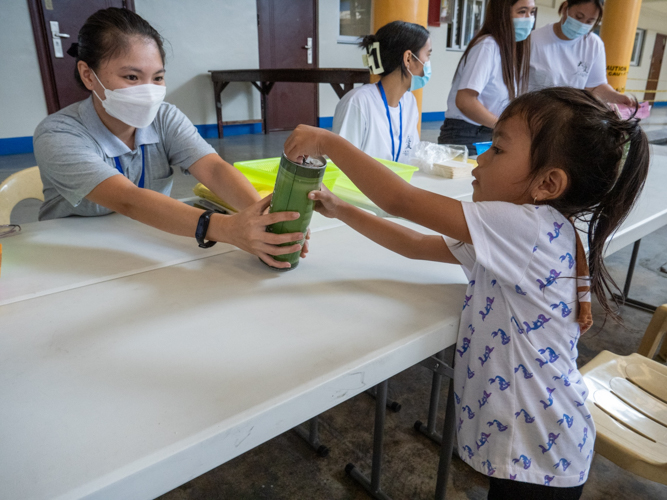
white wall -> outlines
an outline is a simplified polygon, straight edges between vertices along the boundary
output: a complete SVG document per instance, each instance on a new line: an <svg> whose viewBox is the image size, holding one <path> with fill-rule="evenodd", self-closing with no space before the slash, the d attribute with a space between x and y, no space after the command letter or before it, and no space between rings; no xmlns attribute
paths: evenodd
<svg viewBox="0 0 667 500"><path fill-rule="evenodd" d="M318 0L318 32L319 41L318 66L322 68L363 68L361 57L362 51L356 45L336 43L339 31L339 0ZM333 116L336 104L340 100L329 84L319 84L319 117L329 117Z"/></svg>
<svg viewBox="0 0 667 500"><path fill-rule="evenodd" d="M27 1L3 2L0 18L0 84L0 138L32 136L36 126L47 114L46 104L29 13Z"/></svg>
<svg viewBox="0 0 667 500"><path fill-rule="evenodd" d="M199 0L195 2L178 0L135 0L136 12L143 17L168 41L166 45L167 55L166 67L167 101L175 105L186 114L194 124L216 124L213 87L208 70L237 69L257 69L259 65L256 0ZM222 92L223 121L231 121L261 119L261 101L259 93L250 83L232 83Z"/></svg>
<svg viewBox="0 0 667 500"><path fill-rule="evenodd" d="M207 71L211 69L238 69L259 67L256 0L200 0L193 2L178 0L135 0L137 12L148 20L167 40L167 100L178 106L196 124L212 124L216 122L211 81ZM47 114L41 78L27 4L24 0L4 1L0 24L0 112L0 138L31 136L36 126ZM430 27L433 45L432 78L424 90L423 112L444 112L453 75L461 53L446 49L447 27ZM319 67L340 67L361 68L361 50L354 45L338 44L338 0L319 0ZM231 83L223 93L224 121L260 119L260 94L249 84ZM629 77L646 79L656 32L667 33L667 14L650 10L651 4L646 3L638 22L647 32L641 65L630 69ZM329 85L321 84L320 90L319 115L325 117L332 117L338 98ZM554 5L560 5L560 0L536 0L539 7L538 27L556 21L558 16ZM627 88L644 88L645 81L629 80ZM667 79L667 61L662 68L661 80ZM667 83L660 83L659 90L667 90ZM658 98L667 99L667 94L660 93Z"/></svg>

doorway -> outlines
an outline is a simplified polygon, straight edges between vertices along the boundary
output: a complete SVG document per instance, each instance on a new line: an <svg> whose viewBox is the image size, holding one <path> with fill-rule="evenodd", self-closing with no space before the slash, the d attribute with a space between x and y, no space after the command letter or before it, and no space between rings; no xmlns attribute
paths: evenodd
<svg viewBox="0 0 667 500"><path fill-rule="evenodd" d="M318 67L317 0L291 0L287 2L280 0L257 0L260 69L312 69ZM267 122L269 131L293 130L299 124L318 126L318 83L298 83L276 82L267 98Z"/></svg>
<svg viewBox="0 0 667 500"><path fill-rule="evenodd" d="M78 87L74 75L76 59L67 54L67 50L77 41L79 31L89 16L101 9L112 7L125 8L135 12L134 0L28 0L31 19L47 106L48 114L53 113L69 105L87 98L91 93Z"/></svg>
<svg viewBox="0 0 667 500"><path fill-rule="evenodd" d="M660 75L663 57L665 52L665 48L667 44L667 35L660 34L656 34L656 38L652 55L644 98L645 101L653 101L656 97L656 93L651 91L657 90L658 84L658 80Z"/></svg>

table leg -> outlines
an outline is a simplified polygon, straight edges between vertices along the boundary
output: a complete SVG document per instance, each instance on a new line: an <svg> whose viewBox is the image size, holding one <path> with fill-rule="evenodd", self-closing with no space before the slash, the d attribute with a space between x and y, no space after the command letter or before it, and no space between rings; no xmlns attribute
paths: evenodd
<svg viewBox="0 0 667 500"><path fill-rule="evenodd" d="M370 481L353 463L348 463L345 469L346 473L356 481L374 498L380 500L392 500L381 489L380 485L383 449L383 438L386 408L388 380L385 380L376 387L376 399L373 450L371 477Z"/></svg>
<svg viewBox="0 0 667 500"><path fill-rule="evenodd" d="M622 305L626 305L649 312L654 312L657 308L656 306L639 301L628 297L638 254L641 239L635 242L634 244L630 262L627 273L623 290L622 295L617 294L613 294L613 296L616 300L620 301Z"/></svg>
<svg viewBox="0 0 667 500"><path fill-rule="evenodd" d="M402 407L402 405L398 402L388 399L387 398L386 404L386 408L396 413L400 411ZM374 388L367 390L366 393L367 394L374 398L378 397L377 396L377 389L375 386Z"/></svg>
<svg viewBox="0 0 667 500"><path fill-rule="evenodd" d="M454 439L456 430L455 428L456 422L456 411L453 394L454 394L454 379L450 378L445 418L442 436L442 442L438 469L435 500L445 500L446 496L446 490L453 450Z"/></svg>
<svg viewBox="0 0 667 500"><path fill-rule="evenodd" d="M427 424L425 425L419 420L415 422L414 427L417 431L422 433L438 444L442 444L442 437L436 430L437 416L441 386L443 375L434 370L432 377L432 383ZM444 363L445 355L445 350L444 350L436 354L436 358Z"/></svg>
<svg viewBox="0 0 667 500"><path fill-rule="evenodd" d="M303 428L299 427L294 428L294 431L310 445L317 453L321 457L326 457L329 455L330 449L322 444L319 439L319 417L317 415L308 421L308 433Z"/></svg>
<svg viewBox="0 0 667 500"><path fill-rule="evenodd" d="M223 91L227 84L226 82L214 82L214 95L216 114L218 130L218 137L223 139L222 109L221 98L221 92Z"/></svg>

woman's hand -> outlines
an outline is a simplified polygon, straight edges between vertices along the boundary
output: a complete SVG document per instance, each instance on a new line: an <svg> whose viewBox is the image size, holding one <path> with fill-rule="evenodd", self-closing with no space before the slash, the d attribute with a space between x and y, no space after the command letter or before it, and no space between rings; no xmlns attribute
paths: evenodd
<svg viewBox="0 0 667 500"><path fill-rule="evenodd" d="M609 103L616 104L621 104L633 107L636 105L636 99L629 95L622 94L618 92L609 84L602 84L592 89L588 88L585 90L591 90L596 96Z"/></svg>
<svg viewBox="0 0 667 500"><path fill-rule="evenodd" d="M276 234L266 231L266 226L279 222L299 219L299 212L277 212L269 214L264 212L270 206L271 194L263 199L235 215L229 216L213 215L207 237L213 240L229 243L249 253L256 255L268 265L278 268L290 268L290 264L286 262L280 262L272 258L271 255L281 255L301 251L303 257L308 248L297 243L289 246L278 246L278 245L304 239L304 233L296 233Z"/></svg>
<svg viewBox="0 0 667 500"><path fill-rule="evenodd" d="M300 164L305 156L322 156L326 154L325 147L326 138L333 133L321 128L304 125L299 125L288 138L284 146L284 153L290 160Z"/></svg>
<svg viewBox="0 0 667 500"><path fill-rule="evenodd" d="M617 93L615 93L617 94L611 97L615 100L612 101L617 104L622 104L633 108L637 105L637 101L631 96L623 94Z"/></svg>
<svg viewBox="0 0 667 500"><path fill-rule="evenodd" d="M315 200L314 210L329 218L341 218L340 209L348 204L343 201L332 193L326 186L322 185L321 190L319 191L313 191L308 194L309 199Z"/></svg>

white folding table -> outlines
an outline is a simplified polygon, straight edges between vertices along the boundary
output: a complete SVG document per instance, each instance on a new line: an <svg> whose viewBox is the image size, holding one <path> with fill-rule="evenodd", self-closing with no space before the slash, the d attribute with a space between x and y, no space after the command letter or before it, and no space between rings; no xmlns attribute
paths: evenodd
<svg viewBox="0 0 667 500"><path fill-rule="evenodd" d="M417 363L455 342L465 277L458 266L407 260L378 246L344 225L313 234L311 254L296 270L282 274L268 269L255 257L238 250L11 303L0 306L0 483L7 498L151 498L170 490Z"/></svg>
<svg viewBox="0 0 667 500"><path fill-rule="evenodd" d="M150 498L162 494L371 387L455 343L466 278L457 266L407 260L378 246L338 222L316 216L310 254L296 270L284 273L269 270L255 257L221 244L203 251L190 240L165 234L118 215L101 218L69 219L24 226L24 234L3 240L4 256L0 288L0 483L8 498ZM607 250L610 254L667 223L667 198L661 193L667 181L667 157L655 158L644 195ZM469 199L472 190L467 183L415 175L413 184L460 199Z"/></svg>

